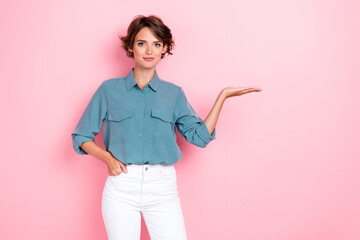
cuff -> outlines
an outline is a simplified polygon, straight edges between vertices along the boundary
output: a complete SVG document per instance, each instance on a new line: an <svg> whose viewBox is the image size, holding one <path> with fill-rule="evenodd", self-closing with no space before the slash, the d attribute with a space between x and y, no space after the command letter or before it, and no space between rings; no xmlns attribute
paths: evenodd
<svg viewBox="0 0 360 240"><path fill-rule="evenodd" d="M82 149L81 148L82 143L87 142L95 139L92 138L78 135L72 135L73 141L73 147L76 153L77 153L81 155L84 155L89 154Z"/></svg>
<svg viewBox="0 0 360 240"><path fill-rule="evenodd" d="M200 138L207 144L211 141L215 139L216 130L214 127L214 130L210 136L210 134L205 124L205 121L203 121L200 126L197 130L198 131L196 131Z"/></svg>

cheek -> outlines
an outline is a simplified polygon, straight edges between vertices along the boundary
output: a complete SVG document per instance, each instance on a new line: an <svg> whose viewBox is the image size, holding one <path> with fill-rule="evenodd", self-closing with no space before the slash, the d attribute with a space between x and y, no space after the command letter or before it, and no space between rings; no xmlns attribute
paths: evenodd
<svg viewBox="0 0 360 240"><path fill-rule="evenodd" d="M134 48L134 52L135 51L139 53L144 52L146 48L144 47L146 46L137 46L137 44Z"/></svg>
<svg viewBox="0 0 360 240"><path fill-rule="evenodd" d="M141 49L137 48L134 48L134 54L137 55L141 54Z"/></svg>
<svg viewBox="0 0 360 240"><path fill-rule="evenodd" d="M157 55L161 56L163 54L164 50L163 49L159 49L157 52Z"/></svg>

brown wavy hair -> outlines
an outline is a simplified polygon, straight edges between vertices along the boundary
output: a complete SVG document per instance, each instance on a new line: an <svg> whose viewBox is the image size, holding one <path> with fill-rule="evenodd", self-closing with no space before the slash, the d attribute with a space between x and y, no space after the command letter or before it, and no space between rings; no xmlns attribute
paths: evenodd
<svg viewBox="0 0 360 240"><path fill-rule="evenodd" d="M154 15L150 15L147 17L143 15L137 15L133 19L128 28L126 36L118 36L122 43L121 47L126 51L126 55L131 58L134 58L134 54L128 50L128 48L133 49L133 46L136 34L144 27L149 27L152 31L156 37L160 39L166 47L167 51L160 56L163 58L165 54L172 55L171 51L175 44L172 37L171 31L163 22L160 18Z"/></svg>

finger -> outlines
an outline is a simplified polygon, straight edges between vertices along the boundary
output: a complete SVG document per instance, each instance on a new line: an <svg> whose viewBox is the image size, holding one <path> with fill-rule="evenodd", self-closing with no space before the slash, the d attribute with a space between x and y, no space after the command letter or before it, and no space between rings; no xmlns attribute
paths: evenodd
<svg viewBox="0 0 360 240"><path fill-rule="evenodd" d="M122 173L122 169L119 167L118 167L114 169L113 172L114 175L118 175Z"/></svg>
<svg viewBox="0 0 360 240"><path fill-rule="evenodd" d="M249 90L252 91L261 91L261 89L260 88L248 87L250 88L246 88L242 90L249 91Z"/></svg>
<svg viewBox="0 0 360 240"><path fill-rule="evenodd" d="M108 172L110 176L114 176L113 170L108 166Z"/></svg>
<svg viewBox="0 0 360 240"><path fill-rule="evenodd" d="M243 94L254 92L259 92L259 90L257 89L252 89L254 88L250 89L247 89L242 91L242 95Z"/></svg>
<svg viewBox="0 0 360 240"><path fill-rule="evenodd" d="M128 172L127 168L125 164L120 164L122 169L125 173L129 173Z"/></svg>
<svg viewBox="0 0 360 240"><path fill-rule="evenodd" d="M110 171L109 174L111 176L117 176L121 174L123 172L115 171Z"/></svg>
<svg viewBox="0 0 360 240"><path fill-rule="evenodd" d="M260 88L252 88L253 91L258 92L262 91L262 89Z"/></svg>
<svg viewBox="0 0 360 240"><path fill-rule="evenodd" d="M238 87L237 90L249 90L258 91L262 91L262 89L261 88L249 87Z"/></svg>

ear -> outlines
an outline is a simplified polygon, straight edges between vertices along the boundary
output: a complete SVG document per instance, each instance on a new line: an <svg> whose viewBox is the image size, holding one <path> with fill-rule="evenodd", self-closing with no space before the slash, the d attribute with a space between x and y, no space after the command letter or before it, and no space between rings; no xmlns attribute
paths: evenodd
<svg viewBox="0 0 360 240"><path fill-rule="evenodd" d="M164 45L162 52L163 54L166 53L168 47L166 46L168 45Z"/></svg>
<svg viewBox="0 0 360 240"><path fill-rule="evenodd" d="M133 49L129 47L128 46L128 51L131 52L133 52Z"/></svg>

